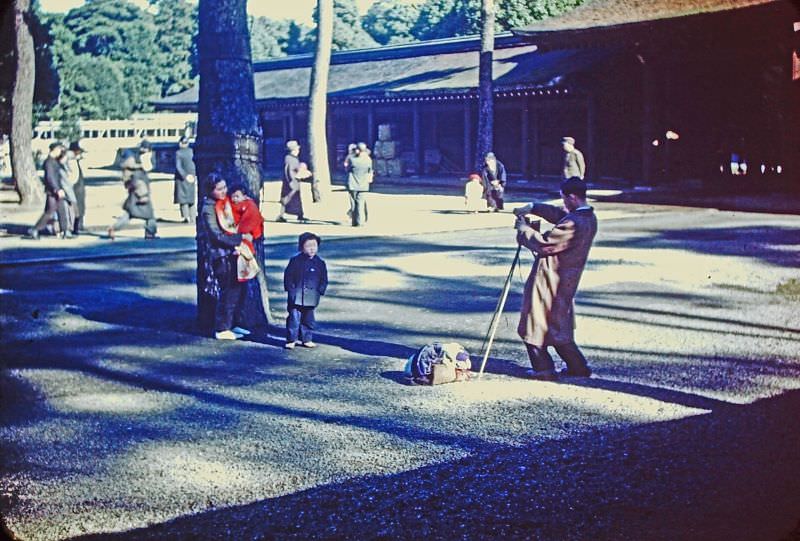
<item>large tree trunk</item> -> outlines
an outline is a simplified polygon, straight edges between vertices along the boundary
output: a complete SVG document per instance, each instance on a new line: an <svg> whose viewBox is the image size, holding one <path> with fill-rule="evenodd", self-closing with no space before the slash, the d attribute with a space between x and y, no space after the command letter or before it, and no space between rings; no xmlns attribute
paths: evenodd
<svg viewBox="0 0 800 541"><path fill-rule="evenodd" d="M33 38L30 30L31 0L14 0L15 51L16 71L12 95L12 119L10 139L10 157L16 189L23 204L34 203L43 200L43 187L38 177L31 150L33 111L32 113L35 77L35 55Z"/></svg>
<svg viewBox="0 0 800 541"><path fill-rule="evenodd" d="M312 69L311 78L309 104L309 152L313 171L322 193L329 193L331 180L326 129L328 79L332 47L333 27L333 0L318 0L317 40L314 65Z"/></svg>
<svg viewBox="0 0 800 541"><path fill-rule="evenodd" d="M475 165L478 170L483 166L485 154L493 148L493 78L492 71L494 40L494 29L495 17L493 0L482 0L481 15L482 19L481 38L481 48L479 62L479 90L478 127Z"/></svg>
<svg viewBox="0 0 800 541"><path fill-rule="evenodd" d="M198 209L202 210L205 195L209 193L207 174L218 171L230 184L241 183L248 188L251 196L258 202L261 190L260 161L261 134L256 111L253 74L245 0L199 0L199 114L195 157L198 170ZM202 224L198 220L197 258L198 321L203 331L211 330L216 299L206 291L205 284L211 268L208 241L202 233ZM246 308L247 323L257 328L270 322L266 280L249 280ZM256 242L256 257L263 274L265 268L263 243Z"/></svg>

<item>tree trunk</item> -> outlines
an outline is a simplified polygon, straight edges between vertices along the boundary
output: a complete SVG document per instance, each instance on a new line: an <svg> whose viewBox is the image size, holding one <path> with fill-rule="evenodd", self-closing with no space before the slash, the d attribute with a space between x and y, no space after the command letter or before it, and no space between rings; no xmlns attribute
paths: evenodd
<svg viewBox="0 0 800 541"><path fill-rule="evenodd" d="M35 77L35 55L33 38L30 30L31 0L14 0L15 51L16 71L12 94L12 119L10 139L10 157L15 185L22 205L43 201L43 188L38 176L33 159L31 146L33 117L33 101Z"/></svg>
<svg viewBox="0 0 800 541"><path fill-rule="evenodd" d="M326 129L328 80L332 47L333 27L333 0L318 0L317 42L316 46L315 59L311 74L309 105L309 123L308 127L311 167L322 193L329 193L331 180Z"/></svg>
<svg viewBox="0 0 800 541"><path fill-rule="evenodd" d="M495 17L493 0L482 0L481 11L481 48L479 62L479 96L478 119L478 129L476 147L476 169L480 170L483 166L486 153L493 149L493 78L492 71L494 40L494 29Z"/></svg>
<svg viewBox="0 0 800 541"><path fill-rule="evenodd" d="M229 184L240 183L247 187L251 195L260 206L261 185L260 164L261 133L256 112L253 73L245 0L199 0L199 110L195 153L198 172L198 208L201 213L205 197L210 191L207 175L213 172L220 173ZM205 288L211 269L208 240L203 233L202 222L198 219L197 262L198 320L203 331L211 331L216 300ZM270 317L266 280L249 280L245 315L248 325L259 327L269 323ZM256 257L263 274L265 267L263 242L255 242Z"/></svg>

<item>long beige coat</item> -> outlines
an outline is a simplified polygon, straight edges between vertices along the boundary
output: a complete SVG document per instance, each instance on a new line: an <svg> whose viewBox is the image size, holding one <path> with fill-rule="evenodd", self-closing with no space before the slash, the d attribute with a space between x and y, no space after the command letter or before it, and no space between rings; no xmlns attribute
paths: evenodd
<svg viewBox="0 0 800 541"><path fill-rule="evenodd" d="M574 342L574 320L573 301L588 255L594 237L597 231L597 220L592 208L584 207L569 213L555 206L535 203L531 212L556 225L549 232L542 234L529 227L522 227L517 236L518 243L538 255L525 285L518 332L524 342L536 346L559 345Z"/></svg>

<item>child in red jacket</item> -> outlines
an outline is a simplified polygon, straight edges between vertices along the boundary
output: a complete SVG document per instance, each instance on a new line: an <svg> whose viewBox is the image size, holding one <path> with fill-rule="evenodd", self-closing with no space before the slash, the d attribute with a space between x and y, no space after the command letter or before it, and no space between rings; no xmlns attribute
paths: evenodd
<svg viewBox="0 0 800 541"><path fill-rule="evenodd" d="M231 208L234 221L237 227L237 233L243 234L248 233L252 235L253 242L244 240L237 249L239 253L238 264L238 281L245 281L251 279L258 273L259 269L255 256L254 242L260 240L263 236L263 217L255 201L249 197L243 186L235 185L230 190Z"/></svg>

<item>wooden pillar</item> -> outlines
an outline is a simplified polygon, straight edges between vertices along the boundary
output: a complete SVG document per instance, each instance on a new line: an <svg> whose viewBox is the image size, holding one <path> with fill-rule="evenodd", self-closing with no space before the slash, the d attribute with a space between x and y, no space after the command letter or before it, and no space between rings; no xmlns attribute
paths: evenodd
<svg viewBox="0 0 800 541"><path fill-rule="evenodd" d="M540 107L538 101L533 101L532 110L532 114L529 120L530 125L529 128L531 137L532 157L533 161L532 172L531 170L533 178L537 178L542 175L541 164L540 139ZM527 98L530 100L535 100L535 98Z"/></svg>
<svg viewBox="0 0 800 541"><path fill-rule="evenodd" d="M417 174L424 174L424 161L423 148L421 138L421 117L419 103L420 102L414 101L412 107L412 113L413 149L415 158L417 165Z"/></svg>
<svg viewBox="0 0 800 541"><path fill-rule="evenodd" d="M655 137L656 131L655 125L656 89L656 81L655 66L652 66L655 56L643 53L639 56L642 61L642 114L643 120L642 124L641 145L642 160L641 179L644 184L651 182L653 178L653 149L652 142Z"/></svg>
<svg viewBox="0 0 800 541"><path fill-rule="evenodd" d="M287 140L296 138L295 131L295 118L294 111L290 110L288 117L288 134L285 138L284 142Z"/></svg>
<svg viewBox="0 0 800 541"><path fill-rule="evenodd" d="M520 145L521 165L521 172L523 177L529 176L529 133L530 119L529 102L527 97L524 97L522 102L521 113L522 111Z"/></svg>
<svg viewBox="0 0 800 541"><path fill-rule="evenodd" d="M349 140L348 144L356 141L356 117L354 109L353 111L348 111L349 121ZM373 143L369 143L370 146Z"/></svg>
<svg viewBox="0 0 800 541"><path fill-rule="evenodd" d="M596 102L594 94L590 94L586 99L587 124L586 161L586 175L585 180L588 182L590 178L598 179L600 175L598 167L596 149Z"/></svg>
<svg viewBox="0 0 800 541"><path fill-rule="evenodd" d="M376 128L375 123L374 104L369 102L367 109L367 121L368 125L367 130L367 141L368 146L372 147L376 141Z"/></svg>
<svg viewBox="0 0 800 541"><path fill-rule="evenodd" d="M465 99L463 102L463 121L464 125L463 134L463 150L464 154L463 159L463 163L464 171L468 173L473 169L473 164L474 158L471 153L472 131L472 113L469 100Z"/></svg>

